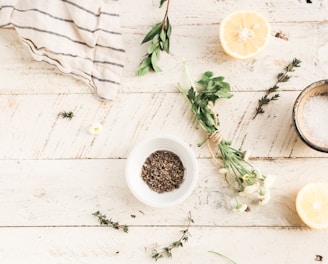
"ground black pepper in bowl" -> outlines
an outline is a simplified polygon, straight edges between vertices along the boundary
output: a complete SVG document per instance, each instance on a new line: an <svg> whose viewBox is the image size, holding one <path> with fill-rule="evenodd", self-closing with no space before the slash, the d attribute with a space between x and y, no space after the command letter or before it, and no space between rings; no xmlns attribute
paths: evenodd
<svg viewBox="0 0 328 264"><path fill-rule="evenodd" d="M141 174L142 179L145 181L149 188L156 192L160 193L173 191L173 190L178 188L184 179L184 171L185 169L182 162L178 156L174 153L170 151L164 150L158 150L149 155L146 160L142 167Z"/></svg>

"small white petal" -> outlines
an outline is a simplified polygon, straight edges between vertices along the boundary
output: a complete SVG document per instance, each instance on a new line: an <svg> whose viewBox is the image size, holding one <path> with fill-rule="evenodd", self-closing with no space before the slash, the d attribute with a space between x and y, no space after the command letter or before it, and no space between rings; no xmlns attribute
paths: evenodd
<svg viewBox="0 0 328 264"><path fill-rule="evenodd" d="M250 151L245 151L244 158L245 161L249 161L250 155Z"/></svg>
<svg viewBox="0 0 328 264"><path fill-rule="evenodd" d="M254 168L253 170L255 174L258 179L263 179L262 174L262 173L258 168Z"/></svg>
<svg viewBox="0 0 328 264"><path fill-rule="evenodd" d="M264 180L263 185L264 188L269 188L273 185L275 178L275 177L271 175L267 175Z"/></svg>
<svg viewBox="0 0 328 264"><path fill-rule="evenodd" d="M240 192L239 191L239 196L240 196L244 197L249 196L257 192L258 192L259 188L258 184L252 184L254 185L249 185L244 188L244 191Z"/></svg>
<svg viewBox="0 0 328 264"><path fill-rule="evenodd" d="M219 171L220 174L228 174L229 170L225 168L220 168Z"/></svg>
<svg viewBox="0 0 328 264"><path fill-rule="evenodd" d="M92 124L89 128L89 132L94 135L100 134L102 132L103 128L101 124L99 123L96 123Z"/></svg>
<svg viewBox="0 0 328 264"><path fill-rule="evenodd" d="M242 212L246 211L248 207L247 204L239 204L232 210L235 212Z"/></svg>
<svg viewBox="0 0 328 264"><path fill-rule="evenodd" d="M270 191L269 190L265 190L265 193L263 195L259 196L259 203L260 205L264 205L268 203L271 197Z"/></svg>
<svg viewBox="0 0 328 264"><path fill-rule="evenodd" d="M263 199L259 201L260 206L261 205L264 205L268 203L271 198L270 194L269 196L267 196Z"/></svg>

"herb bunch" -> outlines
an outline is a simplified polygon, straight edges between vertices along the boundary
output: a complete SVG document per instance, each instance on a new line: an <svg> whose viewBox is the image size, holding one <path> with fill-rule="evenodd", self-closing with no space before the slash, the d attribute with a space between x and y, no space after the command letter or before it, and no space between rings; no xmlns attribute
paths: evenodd
<svg viewBox="0 0 328 264"><path fill-rule="evenodd" d="M115 222L111 220L113 219L108 219L106 215L101 213L98 211L92 214L92 215L98 218L99 222L101 225L105 225L113 228L114 229L121 230L126 233L128 233L128 226L126 225L120 225L119 222Z"/></svg>
<svg viewBox="0 0 328 264"><path fill-rule="evenodd" d="M153 249L152 256L155 260L156 261L162 258L167 257L172 257L172 250L176 248L183 247L183 244L188 241L188 240L190 236L189 229L192 223L194 223L194 221L191 216L191 212L189 212L188 217L188 223L186 228L182 230L181 229L181 234L180 238L176 241L172 242L169 246L163 248L159 251L155 248Z"/></svg>
<svg viewBox="0 0 328 264"><path fill-rule="evenodd" d="M226 180L234 194L234 209L237 211L245 211L249 208L246 203L240 203L237 195L257 200L262 204L267 203L270 198L269 188L272 182L272 177L268 177L264 175L248 161L248 157L247 152L232 148L231 141L224 140L219 130L219 121L218 116L214 110L214 105L217 99L222 98L231 98L230 84L224 81L224 77L213 77L213 72L205 72L197 83L193 84L189 71L186 70L192 84L190 89L186 90L179 85L179 89L187 98L191 105L191 109L200 125L207 134L207 138L208 146L212 156L218 163L220 167L219 173L224 174ZM217 153L213 153L209 142L215 145Z"/></svg>
<svg viewBox="0 0 328 264"><path fill-rule="evenodd" d="M164 3L167 1L165 14L163 19L161 22L154 24L150 31L146 35L142 41L141 45L142 44L150 42L145 58L141 61L140 66L138 72L137 71L138 76L142 76L151 71L156 72L160 72L161 70L157 63L160 57L160 52L163 51L169 53L170 45L170 38L172 30L172 27L169 21L168 12L169 10L170 0L160 0L160 9Z"/></svg>
<svg viewBox="0 0 328 264"><path fill-rule="evenodd" d="M289 79L292 77L287 73L294 72L296 67L300 67L301 61L300 59L294 58L292 62L287 65L283 70L283 71L278 74L276 78L277 79L274 85L267 90L265 95L258 100L258 107L256 108L256 112L253 118L254 119L259 114L261 114L265 112L263 108L264 105L269 104L269 102L276 100L280 97L279 93L276 92L279 88L278 84L281 83L289 81Z"/></svg>

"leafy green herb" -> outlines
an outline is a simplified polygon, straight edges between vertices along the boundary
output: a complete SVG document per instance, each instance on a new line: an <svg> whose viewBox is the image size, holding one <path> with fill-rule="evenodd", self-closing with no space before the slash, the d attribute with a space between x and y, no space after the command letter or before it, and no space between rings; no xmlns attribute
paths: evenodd
<svg viewBox="0 0 328 264"><path fill-rule="evenodd" d="M183 247L183 244L188 241L190 235L189 230L189 229L192 223L194 223L193 219L191 218L191 214L189 211L188 218L188 222L187 227L183 230L181 230L181 234L180 238L176 241L172 242L169 246L162 248L163 249L159 251L155 248L153 249L152 256L155 260L156 261L162 258L167 257L172 257L172 250L175 248Z"/></svg>
<svg viewBox="0 0 328 264"><path fill-rule="evenodd" d="M70 120L72 119L74 115L73 112L70 111L70 112L63 111L59 113L59 116L63 117L61 118L66 118Z"/></svg>
<svg viewBox="0 0 328 264"><path fill-rule="evenodd" d="M295 71L294 67L300 67L301 61L300 59L294 58L292 62L287 65L283 70L283 72L281 72L277 75L277 79L275 84L270 88L267 90L265 95L258 100L258 107L256 108L256 112L253 118L254 119L259 114L261 114L265 112L263 108L264 105L269 104L270 100L271 101L277 100L280 96L278 92L277 94L277 91L279 88L278 84L281 83L286 82L292 77L287 74L291 72ZM274 95L270 95L273 94L274 92Z"/></svg>
<svg viewBox="0 0 328 264"><path fill-rule="evenodd" d="M270 198L269 186L266 180L267 176L265 176L248 161L247 152L236 149L231 146L231 142L224 139L219 130L219 121L218 116L215 112L214 105L217 99L222 98L231 98L232 96L229 83L225 82L223 76L213 77L213 72L205 72L200 80L194 85L188 69L186 70L191 83L191 89L185 90L179 84L179 89L187 98L191 105L191 109L200 125L208 135L206 139L208 143L209 150L212 156L221 168L219 172L225 175L225 178L233 192L235 196L236 205L234 209L237 211L246 211L249 207L245 204L241 204L236 197L237 193L244 196L254 196L261 204L265 204ZM209 141L216 146L216 151L221 154L213 153Z"/></svg>
<svg viewBox="0 0 328 264"><path fill-rule="evenodd" d="M112 221L112 219L107 219L106 215L102 214L98 211L92 214L92 215L98 218L99 222L101 225L105 225L113 228L118 230L120 229L126 233L128 233L128 226L126 225L121 225L117 222Z"/></svg>
<svg viewBox="0 0 328 264"><path fill-rule="evenodd" d="M150 42L145 58L141 61L138 72L137 71L138 76L142 76L151 71L156 72L160 72L161 70L157 63L160 57L160 52L163 51L169 53L170 45L170 38L172 30L172 27L169 21L168 13L169 9L170 0L161 0L160 7L166 2L167 2L165 15L162 21L153 25L150 31L146 35L142 41L141 45L142 44Z"/></svg>

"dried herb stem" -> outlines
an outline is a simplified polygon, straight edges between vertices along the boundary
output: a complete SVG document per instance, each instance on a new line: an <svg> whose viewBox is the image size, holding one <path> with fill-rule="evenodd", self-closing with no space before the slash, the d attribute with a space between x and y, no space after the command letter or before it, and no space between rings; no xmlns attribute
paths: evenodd
<svg viewBox="0 0 328 264"><path fill-rule="evenodd" d="M92 214L92 215L98 218L99 222L101 225L105 225L113 228L114 229L121 230L126 233L128 233L128 226L126 225L120 225L119 222L115 222L111 220L113 219L108 219L106 215L104 214L102 214L98 211Z"/></svg>
<svg viewBox="0 0 328 264"><path fill-rule="evenodd" d="M181 234L180 238L176 241L172 242L169 246L165 247L164 247L159 251L155 248L153 249L152 254L152 258L156 259L154 260L156 261L162 258L167 257L172 257L172 250L176 248L183 247L183 244L188 241L188 240L190 236L189 229L192 223L194 223L194 221L191 216L191 212L189 212L188 215L188 223L186 228L182 230L181 229Z"/></svg>
<svg viewBox="0 0 328 264"><path fill-rule="evenodd" d="M287 74L296 70L293 68L300 67L301 61L300 59L294 58L292 62L290 63L284 68L282 72L281 72L277 75L275 84L267 90L265 95L258 100L258 107L256 108L256 112L253 118L254 119L259 114L261 114L265 112L263 108L264 105L269 104L269 102L276 100L280 97L279 93L276 92L279 88L278 84L281 83L289 81L291 77L291 76ZM274 94L271 96L269 95Z"/></svg>

